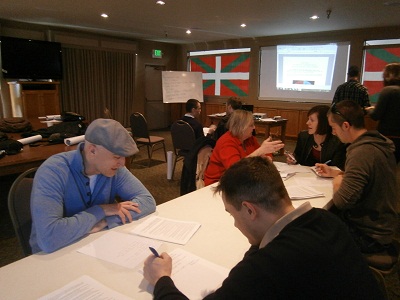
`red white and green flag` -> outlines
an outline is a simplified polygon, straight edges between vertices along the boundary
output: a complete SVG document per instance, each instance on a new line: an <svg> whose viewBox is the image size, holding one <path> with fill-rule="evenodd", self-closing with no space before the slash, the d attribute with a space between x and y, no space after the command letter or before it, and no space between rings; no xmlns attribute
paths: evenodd
<svg viewBox="0 0 400 300"><path fill-rule="evenodd" d="M384 67L389 63L400 62L400 48L379 48L377 49L367 49L366 52L364 69L363 80L363 84L367 87L369 94L371 102L376 103L379 97L379 94L383 87L383 80L382 76Z"/></svg>
<svg viewBox="0 0 400 300"><path fill-rule="evenodd" d="M206 95L229 96L248 96L249 87L250 53L235 53L233 54L225 54L191 57L190 60L190 70L194 72L202 72L203 84L203 94Z"/></svg>

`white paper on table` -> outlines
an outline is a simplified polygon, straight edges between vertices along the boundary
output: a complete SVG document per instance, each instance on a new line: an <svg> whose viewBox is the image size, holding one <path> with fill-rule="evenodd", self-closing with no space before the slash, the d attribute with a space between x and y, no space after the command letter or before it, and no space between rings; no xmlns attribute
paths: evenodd
<svg viewBox="0 0 400 300"><path fill-rule="evenodd" d="M110 231L87 245L77 250L78 252L104 260L124 267L133 269L144 261L151 253L149 249L150 246L157 249L161 246L161 242L152 240L145 238L124 233Z"/></svg>
<svg viewBox="0 0 400 300"><path fill-rule="evenodd" d="M35 135L33 136L21 139L17 140L24 145L36 142L42 140L42 136L40 135Z"/></svg>
<svg viewBox="0 0 400 300"><path fill-rule="evenodd" d="M311 171L310 167L297 164L293 165L290 165L286 163L282 162L274 162L274 164L279 172L288 173L311 173Z"/></svg>
<svg viewBox="0 0 400 300"><path fill-rule="evenodd" d="M309 168L317 175L317 176L322 177L317 171L317 167L315 166L313 166ZM330 168L334 170L339 170L340 172L340 168L339 168L335 166L330 166Z"/></svg>
<svg viewBox="0 0 400 300"><path fill-rule="evenodd" d="M85 139L85 135L79 135L81 136L77 136L69 138L64 139L64 143L68 146L70 146L84 141Z"/></svg>
<svg viewBox="0 0 400 300"><path fill-rule="evenodd" d="M223 267L206 260L182 249L178 248L169 253L172 258L172 272L171 276L177 288L190 299L203 299L204 297L220 287L223 281L229 275L229 269ZM143 274L142 269L137 271ZM152 291L144 287L143 289Z"/></svg>
<svg viewBox="0 0 400 300"><path fill-rule="evenodd" d="M294 173L286 173L280 172L280 177L281 175L282 180L284 180L284 181L294 176L296 174Z"/></svg>
<svg viewBox="0 0 400 300"><path fill-rule="evenodd" d="M124 300L133 299L111 289L90 277L86 275L84 275L73 281L63 287L52 292L38 299L39 300L89 300L96 299L119 300Z"/></svg>
<svg viewBox="0 0 400 300"><path fill-rule="evenodd" d="M306 186L299 186L295 185L297 186L290 186L285 188L287 189L290 199L294 200L299 199L306 199L313 198L322 197L325 195L324 194L318 191L313 188Z"/></svg>
<svg viewBox="0 0 400 300"><path fill-rule="evenodd" d="M199 228L201 224L197 222L192 222L182 221L158 217L159 216L152 216L134 228L131 233L145 237L180 244L184 246Z"/></svg>
<svg viewBox="0 0 400 300"><path fill-rule="evenodd" d="M320 187L325 186L332 187L332 178L320 177L314 176L316 177L309 177L305 178L299 177L295 177L294 180L297 186L303 186Z"/></svg>

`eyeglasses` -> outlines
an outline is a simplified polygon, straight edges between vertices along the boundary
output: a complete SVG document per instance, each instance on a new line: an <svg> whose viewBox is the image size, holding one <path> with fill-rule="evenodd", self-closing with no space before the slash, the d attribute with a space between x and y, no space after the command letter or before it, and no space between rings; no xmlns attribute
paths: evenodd
<svg viewBox="0 0 400 300"><path fill-rule="evenodd" d="M341 112L337 110L336 103L335 103L331 106L330 111L334 114L335 114L339 116L345 121L349 123L349 125L353 125L352 124L349 120L349 119L344 116Z"/></svg>

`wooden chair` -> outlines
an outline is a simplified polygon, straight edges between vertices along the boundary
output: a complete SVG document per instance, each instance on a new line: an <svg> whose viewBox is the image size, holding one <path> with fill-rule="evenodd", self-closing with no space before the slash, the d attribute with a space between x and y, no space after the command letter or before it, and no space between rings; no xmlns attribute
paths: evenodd
<svg viewBox="0 0 400 300"><path fill-rule="evenodd" d="M160 149L164 150L165 161L167 161L167 156L166 152L165 141L163 137L149 135L149 133L146 119L142 114L138 112L134 112L130 117L130 123L131 127L132 135L139 149L142 145L147 147L148 157L149 161L148 166L149 168L151 166L152 156L153 152Z"/></svg>
<svg viewBox="0 0 400 300"><path fill-rule="evenodd" d="M32 255L32 251L29 242L31 232L32 222L31 214L30 209L30 201L33 179L35 173L38 167L27 170L16 178L11 187L8 196L8 206L9 212L12 222L18 241L22 248L23 254L26 256Z"/></svg>
<svg viewBox="0 0 400 300"><path fill-rule="evenodd" d="M113 119L112 115L110 111L106 106L103 111L103 118L108 119Z"/></svg>
<svg viewBox="0 0 400 300"><path fill-rule="evenodd" d="M192 127L186 122L182 120L176 120L171 126L171 134L175 157L173 169L171 178L173 179L173 177L177 161L183 160L185 156L190 150L194 144L196 139L194 131Z"/></svg>

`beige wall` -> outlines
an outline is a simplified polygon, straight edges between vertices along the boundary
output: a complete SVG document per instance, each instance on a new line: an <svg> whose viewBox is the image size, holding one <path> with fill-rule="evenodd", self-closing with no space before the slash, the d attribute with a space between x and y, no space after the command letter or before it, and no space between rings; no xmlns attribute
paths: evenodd
<svg viewBox="0 0 400 300"><path fill-rule="evenodd" d="M330 42L351 41L350 64L362 65L363 46L364 40L385 39L392 39L400 37L400 27L378 28L303 34L250 38L227 40L203 43L193 43L185 45L179 45L147 41L95 35L85 32L69 31L64 29L39 26L0 20L0 34L16 37L58 41L62 43L78 43L85 47L91 47L116 48L121 51L134 51L137 55L135 93L134 106L134 111L145 111L144 70L146 64L159 65L165 65L167 70L174 70L185 71L187 67L187 52L191 51L251 47L250 84L250 95L243 99L246 103L261 107L281 107L295 109L307 109L315 104L274 101L258 101L258 92L259 48L265 46L276 45L280 43ZM152 59L151 54L152 49L161 49L163 53L163 59ZM206 97L206 102L217 103L222 103L227 99L223 97Z"/></svg>
<svg viewBox="0 0 400 300"><path fill-rule="evenodd" d="M181 70L186 70L187 58L187 52L192 51L198 51L235 48L242 48L246 47L251 48L251 56L249 96L241 98L247 103L260 107L275 107L295 109L308 109L316 103L305 103L258 100L258 77L260 60L259 55L260 47L277 45L286 43L331 42L338 42L349 41L351 45L350 59L349 63L360 66L362 66L364 41L368 40L391 39L397 39L400 35L400 27L390 27L386 28L375 28L314 33L276 36L241 39L189 44L181 46L179 51L178 66ZM225 102L227 97L206 97L205 102L220 103Z"/></svg>

